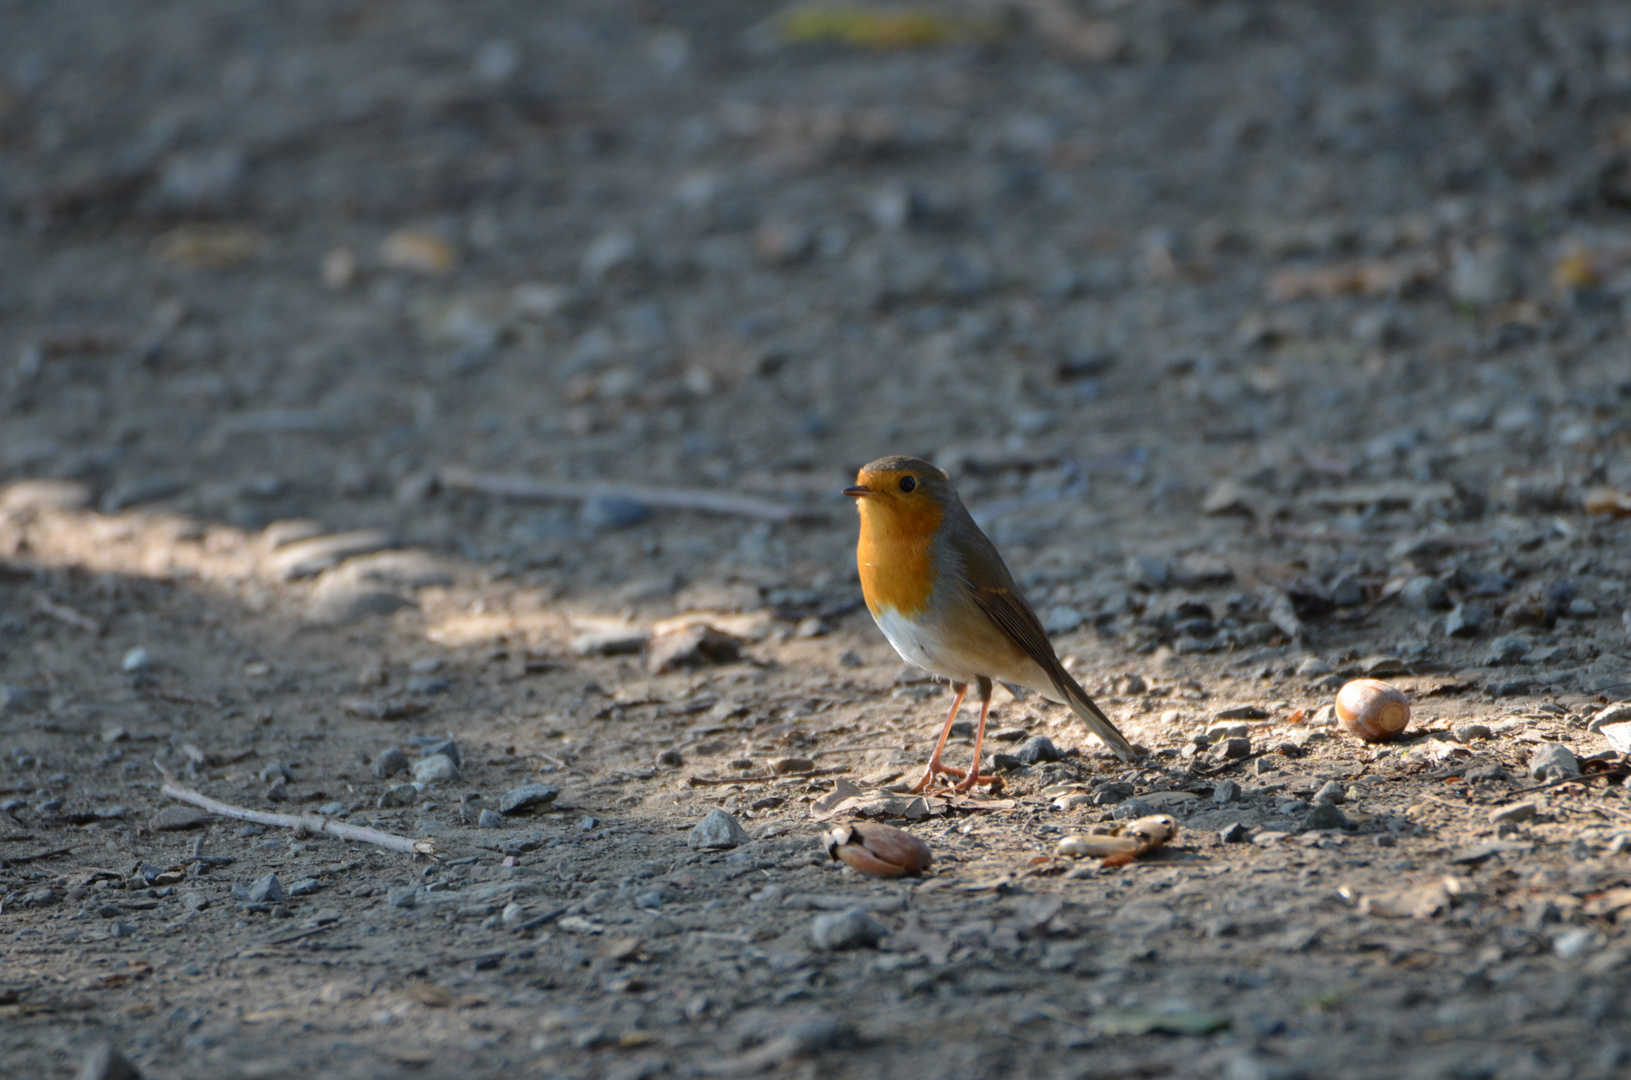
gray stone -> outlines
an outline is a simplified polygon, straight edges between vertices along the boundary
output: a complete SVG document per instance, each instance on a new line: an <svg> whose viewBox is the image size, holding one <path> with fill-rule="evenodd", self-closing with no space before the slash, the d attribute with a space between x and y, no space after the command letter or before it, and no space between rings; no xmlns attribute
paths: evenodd
<svg viewBox="0 0 1631 1080"><path fill-rule="evenodd" d="M437 754L441 754L449 758L457 766L461 768L463 764L461 751L457 742L451 738L433 739L426 741L417 738L412 740L419 745L422 755L426 757Z"/></svg>
<svg viewBox="0 0 1631 1080"><path fill-rule="evenodd" d="M1518 635L1504 635L1493 640L1490 644L1490 649L1484 658L1484 663L1488 665L1499 665L1511 663L1520 660L1530 651L1532 644L1528 639Z"/></svg>
<svg viewBox="0 0 1631 1080"><path fill-rule="evenodd" d="M161 808L150 821L150 828L156 831L176 831L202 827L211 822L211 816L203 811L189 806L174 805Z"/></svg>
<svg viewBox="0 0 1631 1080"><path fill-rule="evenodd" d="M1165 589L1169 579L1169 572L1166 562L1150 556L1135 556L1128 559L1124 569L1128 585L1154 590Z"/></svg>
<svg viewBox="0 0 1631 1080"><path fill-rule="evenodd" d="M142 1080L142 1074L121 1054L110 1046L102 1045L93 1050L84 1061L78 1074L78 1080Z"/></svg>
<svg viewBox="0 0 1631 1080"><path fill-rule="evenodd" d="M273 903L284 899L284 891L279 880L275 874L269 874L247 886L238 885L233 887L232 892L234 899L252 903Z"/></svg>
<svg viewBox="0 0 1631 1080"><path fill-rule="evenodd" d="M1412 608L1422 611L1443 610L1453 607L1448 593L1442 582L1435 578L1423 574L1408 580L1399 594L1401 600Z"/></svg>
<svg viewBox="0 0 1631 1080"><path fill-rule="evenodd" d="M1248 757L1251 752L1251 744L1249 738L1241 737L1230 737L1221 740L1218 744L1216 752L1218 756L1227 759L1238 759Z"/></svg>
<svg viewBox="0 0 1631 1080"><path fill-rule="evenodd" d="M1236 822L1222 828L1219 833L1220 841L1224 843L1244 843L1249 839L1250 831L1243 823Z"/></svg>
<svg viewBox="0 0 1631 1080"><path fill-rule="evenodd" d="M495 829L505 826L505 820L502 815L491 810L483 809L478 816L478 828Z"/></svg>
<svg viewBox="0 0 1631 1080"><path fill-rule="evenodd" d="M525 784L512 789L504 794L500 800L499 811L505 815L513 814L552 802L559 795L559 788L552 785L536 784Z"/></svg>
<svg viewBox="0 0 1631 1080"><path fill-rule="evenodd" d="M1314 803L1309 811L1305 820L1307 828L1314 830L1323 830L1347 828L1348 820L1335 803L1327 801Z"/></svg>
<svg viewBox="0 0 1631 1080"><path fill-rule="evenodd" d="M387 903L392 907L403 909L410 909L416 907L419 901L419 890L412 886L391 887L387 893Z"/></svg>
<svg viewBox="0 0 1631 1080"><path fill-rule="evenodd" d="M1329 780L1315 794L1314 799L1316 803L1325 802L1337 805L1343 804L1346 800L1345 789L1341 783L1335 780Z"/></svg>
<svg viewBox="0 0 1631 1080"><path fill-rule="evenodd" d="M293 898L312 894L319 891L323 888L322 882L316 878L304 878L292 884L288 890L288 895Z"/></svg>
<svg viewBox="0 0 1631 1080"><path fill-rule="evenodd" d="M418 797L418 789L412 784L397 784L387 789L378 797L377 804L378 809L386 809L409 806L416 802Z"/></svg>
<svg viewBox="0 0 1631 1080"><path fill-rule="evenodd" d="M21 712L38 708L43 701L43 694L31 688L13 685L0 685L0 715L16 712Z"/></svg>
<svg viewBox="0 0 1631 1080"><path fill-rule="evenodd" d="M1529 773L1531 778L1544 781L1579 776L1581 772L1578 759L1568 747L1560 743L1548 742L1540 745L1531 756L1529 764Z"/></svg>
<svg viewBox="0 0 1631 1080"><path fill-rule="evenodd" d="M1486 725L1475 722L1453 726L1451 734L1460 743L1469 743L1475 741L1488 739L1492 737L1492 730Z"/></svg>
<svg viewBox="0 0 1631 1080"><path fill-rule="evenodd" d="M1595 617L1598 613L1598 608L1596 604L1589 600L1581 598L1577 598L1569 602L1566 613L1570 618L1582 619Z"/></svg>
<svg viewBox="0 0 1631 1080"><path fill-rule="evenodd" d="M614 496L597 496L585 500L580 513L580 520L588 527L597 531L630 527L643 523L653 516L653 509L645 503L632 499Z"/></svg>
<svg viewBox="0 0 1631 1080"><path fill-rule="evenodd" d="M420 760L413 765L413 776L416 781L427 784L457 780L460 774L458 767L446 754L433 754Z"/></svg>
<svg viewBox="0 0 1631 1080"><path fill-rule="evenodd" d="M648 644L646 666L648 673L655 674L732 662L740 657L740 641L731 635L703 623L694 623L652 637Z"/></svg>
<svg viewBox="0 0 1631 1080"><path fill-rule="evenodd" d="M1631 703L1623 701L1609 704L1593 714L1587 725L1588 731L1599 732L1605 726L1611 724L1631 723Z"/></svg>
<svg viewBox="0 0 1631 1080"><path fill-rule="evenodd" d="M1111 813L1112 818L1116 820L1129 820L1151 815L1159 812L1155 806L1136 797L1127 799L1115 806Z"/></svg>
<svg viewBox="0 0 1631 1080"><path fill-rule="evenodd" d="M734 817L722 809L715 808L702 821L690 831L687 841L689 847L696 849L723 849L734 848L749 841L749 836Z"/></svg>
<svg viewBox="0 0 1631 1080"><path fill-rule="evenodd" d="M1222 721L1241 720L1262 720L1268 718L1269 713L1259 706L1249 705L1237 705L1219 711L1216 715L1218 720Z"/></svg>
<svg viewBox="0 0 1631 1080"><path fill-rule="evenodd" d="M1474 637L1488 617L1487 611L1479 605L1463 602L1452 609L1446 618L1445 633L1451 637Z"/></svg>
<svg viewBox="0 0 1631 1080"><path fill-rule="evenodd" d="M1332 665L1318 656L1308 656L1299 662L1296 668L1296 673L1299 677L1308 678L1313 678L1330 674L1333 670Z"/></svg>
<svg viewBox="0 0 1631 1080"><path fill-rule="evenodd" d="M1488 815L1488 819L1491 824L1514 823L1530 820L1536 816L1538 807L1535 802L1521 802L1493 808Z"/></svg>
<svg viewBox="0 0 1631 1080"><path fill-rule="evenodd" d="M822 951L838 951L863 947L874 947L887 933L887 928L864 908L856 907L818 916L812 921L810 931L813 944Z"/></svg>
<svg viewBox="0 0 1631 1080"><path fill-rule="evenodd" d="M1062 755L1047 736L1037 736L1027 740L1015 750L1013 756L1025 765L1033 765L1046 762L1054 762L1062 759Z"/></svg>
<svg viewBox="0 0 1631 1080"><path fill-rule="evenodd" d="M1132 783L1125 781L1114 781L1100 786L1093 791L1091 801L1093 805L1102 806L1117 804L1134 795L1137 789Z"/></svg>
<svg viewBox="0 0 1631 1080"><path fill-rule="evenodd" d="M1234 780L1224 779L1214 786L1212 798L1215 804L1224 805L1240 801L1243 793L1240 785Z"/></svg>
<svg viewBox="0 0 1631 1080"><path fill-rule="evenodd" d="M1232 723L1218 723L1211 725L1205 733L1209 741L1215 743L1228 738L1249 738L1251 729L1249 725L1244 723L1236 722Z"/></svg>
<svg viewBox="0 0 1631 1080"><path fill-rule="evenodd" d="M128 651L124 656L121 662L121 670L128 674L132 674L149 670L153 666L149 651L142 647L137 647Z"/></svg>
<svg viewBox="0 0 1631 1080"><path fill-rule="evenodd" d="M345 812L346 808L346 804L339 801L325 803L319 807L318 812L326 816L336 816Z"/></svg>
<svg viewBox="0 0 1631 1080"><path fill-rule="evenodd" d="M371 763L371 769L374 775L378 778L384 779L411 770L411 764L405 755L398 749L393 746L380 752Z"/></svg>

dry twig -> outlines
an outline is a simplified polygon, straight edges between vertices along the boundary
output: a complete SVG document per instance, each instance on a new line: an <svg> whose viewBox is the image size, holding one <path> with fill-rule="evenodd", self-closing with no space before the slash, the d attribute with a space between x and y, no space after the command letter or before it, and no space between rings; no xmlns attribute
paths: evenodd
<svg viewBox="0 0 1631 1080"><path fill-rule="evenodd" d="M625 499L655 507L692 510L783 523L802 515L800 510L785 504L723 492L590 481L541 480L529 477L482 474L458 466L448 466L439 471L439 481L445 487L452 490L501 498L529 501L579 501L597 498Z"/></svg>
<svg viewBox="0 0 1631 1080"><path fill-rule="evenodd" d="M436 856L435 843L429 839L417 840L365 827L348 825L317 814L292 815L257 811L218 801L177 783L171 774L155 762L155 768L166 778L160 792L176 800L196 806L215 815L254 823L300 830L313 834L325 833L343 839L364 842L406 854Z"/></svg>
<svg viewBox="0 0 1631 1080"><path fill-rule="evenodd" d="M726 778L711 778L692 776L686 782L691 786L707 786L770 782L775 780L809 778L849 772L850 766L835 766L805 771L780 774L756 775Z"/></svg>
<svg viewBox="0 0 1631 1080"><path fill-rule="evenodd" d="M103 635L104 627L99 622L66 605L58 603L42 595L35 595L33 599L33 606L38 612L65 624L98 636Z"/></svg>

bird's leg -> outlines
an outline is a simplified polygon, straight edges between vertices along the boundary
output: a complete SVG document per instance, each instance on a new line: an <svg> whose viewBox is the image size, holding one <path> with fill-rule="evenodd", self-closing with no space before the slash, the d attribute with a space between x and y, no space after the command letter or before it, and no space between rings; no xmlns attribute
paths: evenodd
<svg viewBox="0 0 1631 1080"><path fill-rule="evenodd" d="M994 783L998 778L993 775L980 775L979 770L983 739L993 688L991 680L984 676L979 676L977 682L981 707L975 735L973 761L965 779L954 787L959 791L967 791L982 783Z"/></svg>
<svg viewBox="0 0 1631 1080"><path fill-rule="evenodd" d="M923 776L911 790L915 793L923 790L932 785L937 774L945 773L963 777L963 771L946 767L941 764L941 755L967 690L967 684L953 682L954 696L949 713Z"/></svg>

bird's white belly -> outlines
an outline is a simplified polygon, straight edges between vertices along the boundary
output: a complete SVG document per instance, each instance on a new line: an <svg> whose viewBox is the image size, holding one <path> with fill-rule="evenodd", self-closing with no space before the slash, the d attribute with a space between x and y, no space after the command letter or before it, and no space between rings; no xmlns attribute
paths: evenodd
<svg viewBox="0 0 1631 1080"><path fill-rule="evenodd" d="M908 663L937 675L961 682L971 681L981 673L961 670L960 666L950 663L931 636L922 628L893 609L885 609L874 616L875 622L897 652Z"/></svg>

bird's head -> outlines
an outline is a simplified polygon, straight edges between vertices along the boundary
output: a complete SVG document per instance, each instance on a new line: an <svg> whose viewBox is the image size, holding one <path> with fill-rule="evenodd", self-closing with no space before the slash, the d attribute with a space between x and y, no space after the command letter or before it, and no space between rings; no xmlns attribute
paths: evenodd
<svg viewBox="0 0 1631 1080"><path fill-rule="evenodd" d="M878 459L861 468L855 485L844 489L843 494L856 499L863 523L878 525L893 530L930 532L939 525L948 502L957 499L946 472L924 460L906 456L891 456Z"/></svg>

